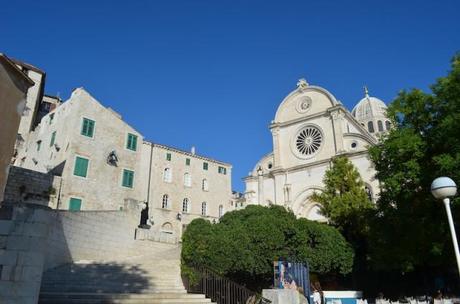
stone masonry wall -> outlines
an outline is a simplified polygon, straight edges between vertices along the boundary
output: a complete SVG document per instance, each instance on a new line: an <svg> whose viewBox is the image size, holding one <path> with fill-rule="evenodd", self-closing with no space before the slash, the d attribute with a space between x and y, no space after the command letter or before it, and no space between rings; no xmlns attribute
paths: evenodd
<svg viewBox="0 0 460 304"><path fill-rule="evenodd" d="M53 210L45 206L34 204L15 203L2 203L0 210L0 303L5 304L13 303L18 304L37 304L43 271L67 263L80 260L104 261L125 258L142 254L138 251L143 248L135 239L135 228L139 223L140 211L136 202L126 202L124 211L84 211L74 212L58 210Z"/></svg>
<svg viewBox="0 0 460 304"><path fill-rule="evenodd" d="M11 166L10 169L4 197L4 202L17 203L22 203L37 204L56 208L61 180L61 177L39 172L15 166Z"/></svg>
<svg viewBox="0 0 460 304"><path fill-rule="evenodd" d="M139 222L140 213L125 211L82 211L78 212L64 211L54 211L53 222L48 240L47 248L48 250L45 265L45 270L56 266L74 261L85 260L101 261L136 255L134 248L135 242L135 229Z"/></svg>
<svg viewBox="0 0 460 304"><path fill-rule="evenodd" d="M34 304L38 302L38 298L46 252L46 242L50 224L52 218L50 212L47 207L37 205L28 206L15 204L15 207L3 205L0 211L0 302L3 304Z"/></svg>

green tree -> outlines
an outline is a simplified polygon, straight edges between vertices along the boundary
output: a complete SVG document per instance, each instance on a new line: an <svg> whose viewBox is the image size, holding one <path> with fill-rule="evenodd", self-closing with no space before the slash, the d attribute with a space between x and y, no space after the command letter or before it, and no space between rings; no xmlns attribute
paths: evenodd
<svg viewBox="0 0 460 304"><path fill-rule="evenodd" d="M195 265L208 267L221 274L255 289L271 286L273 275L273 261L284 258L309 264L311 271L321 274L335 273L344 274L351 272L353 261L353 250L336 228L304 219L298 220L293 213L280 206L265 207L261 206L249 206L242 210L230 212L224 215L219 224L212 224L201 219L194 220L188 226L183 236L182 249L182 256L183 264L191 266Z"/></svg>
<svg viewBox="0 0 460 304"><path fill-rule="evenodd" d="M340 229L348 241L355 245L360 242L367 233L368 229L367 220L370 215L369 211L373 209L373 205L370 200L365 190L365 186L359 173L354 165L344 156L340 156L333 159L331 168L327 170L323 179L324 189L322 192L313 194L311 199L321 204L321 212L329 219L330 223Z"/></svg>
<svg viewBox="0 0 460 304"><path fill-rule="evenodd" d="M383 140L381 144L370 149L370 154L377 171L377 177L382 183L377 215L372 226L371 243L371 261L377 269L392 269L403 273L420 271L427 275L434 269L454 269L453 249L443 207L430 195L430 185L434 178L441 176L448 176L460 183L460 56L455 56L452 61L452 69L447 76L439 79L431 88L432 93L426 93L418 89L401 92L388 108L388 114L393 120L395 126ZM455 220L460 221L457 206L459 202L457 198L454 203Z"/></svg>

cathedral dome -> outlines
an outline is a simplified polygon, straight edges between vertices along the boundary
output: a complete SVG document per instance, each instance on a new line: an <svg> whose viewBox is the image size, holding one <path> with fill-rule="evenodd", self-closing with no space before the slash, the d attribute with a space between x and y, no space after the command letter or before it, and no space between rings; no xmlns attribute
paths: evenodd
<svg viewBox="0 0 460 304"><path fill-rule="evenodd" d="M352 111L352 115L359 121L365 121L370 120L375 117L386 117L387 107L383 101L375 97L369 96L367 92L365 97L359 101Z"/></svg>
<svg viewBox="0 0 460 304"><path fill-rule="evenodd" d="M365 97L359 101L352 111L352 114L356 120L370 132L375 134L388 131L391 127L391 124L387 117L387 107L385 103L381 100L375 97L370 97L367 88L365 88Z"/></svg>

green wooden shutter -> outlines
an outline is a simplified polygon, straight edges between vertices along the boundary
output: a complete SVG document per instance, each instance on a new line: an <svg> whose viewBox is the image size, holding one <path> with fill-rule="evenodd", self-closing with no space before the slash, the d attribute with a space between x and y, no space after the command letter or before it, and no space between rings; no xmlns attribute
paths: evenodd
<svg viewBox="0 0 460 304"><path fill-rule="evenodd" d="M74 171L74 175L82 177L86 177L87 175L88 166L89 160L81 157L76 157Z"/></svg>
<svg viewBox="0 0 460 304"><path fill-rule="evenodd" d="M186 165L189 166L190 166L190 160L188 157L186 160Z"/></svg>
<svg viewBox="0 0 460 304"><path fill-rule="evenodd" d="M131 188L133 187L134 177L134 171L129 170L125 169L123 170L122 185L122 186Z"/></svg>
<svg viewBox="0 0 460 304"><path fill-rule="evenodd" d="M81 210L81 208L82 200L77 198L70 198L69 206L69 210L72 211L77 211Z"/></svg>
<svg viewBox="0 0 460 304"><path fill-rule="evenodd" d="M51 136L50 145L50 147L54 145L56 136L56 131L54 131Z"/></svg>
<svg viewBox="0 0 460 304"><path fill-rule="evenodd" d="M128 132L127 143L127 149L134 151L138 150L137 149L137 136L133 134L129 133Z"/></svg>
<svg viewBox="0 0 460 304"><path fill-rule="evenodd" d="M83 118L82 126L81 131L81 135L87 136L89 137L93 137L95 121L91 120L92 119Z"/></svg>

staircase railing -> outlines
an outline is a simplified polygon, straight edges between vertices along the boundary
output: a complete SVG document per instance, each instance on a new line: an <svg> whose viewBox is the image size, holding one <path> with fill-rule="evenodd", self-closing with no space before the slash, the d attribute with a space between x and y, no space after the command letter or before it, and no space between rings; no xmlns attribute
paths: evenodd
<svg viewBox="0 0 460 304"><path fill-rule="evenodd" d="M245 287L219 275L212 271L203 267L195 266L191 268L198 274L198 282L192 284L186 277L184 280L184 285L188 292L204 294L214 302L221 304L271 304L270 300L264 298L259 294L250 290Z"/></svg>

